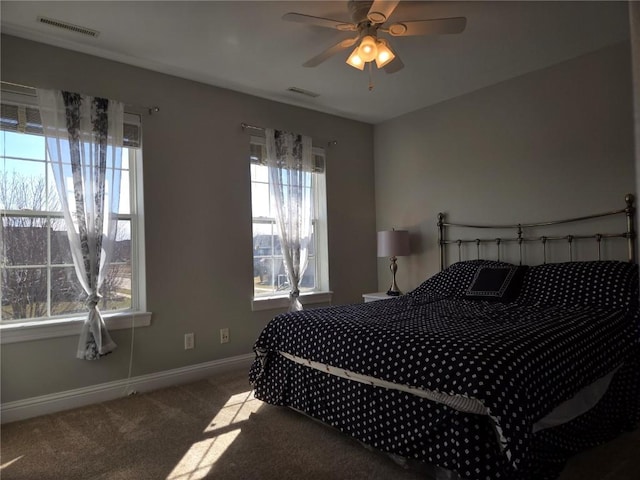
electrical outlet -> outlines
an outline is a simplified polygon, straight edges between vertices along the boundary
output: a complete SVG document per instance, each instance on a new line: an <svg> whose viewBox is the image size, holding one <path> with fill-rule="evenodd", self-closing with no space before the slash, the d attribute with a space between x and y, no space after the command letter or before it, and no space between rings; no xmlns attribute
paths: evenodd
<svg viewBox="0 0 640 480"><path fill-rule="evenodd" d="M186 333L184 336L184 348L185 350L194 348L194 333Z"/></svg>
<svg viewBox="0 0 640 480"><path fill-rule="evenodd" d="M222 328L224 329L220 329L220 343L228 343L229 341L229 328Z"/></svg>

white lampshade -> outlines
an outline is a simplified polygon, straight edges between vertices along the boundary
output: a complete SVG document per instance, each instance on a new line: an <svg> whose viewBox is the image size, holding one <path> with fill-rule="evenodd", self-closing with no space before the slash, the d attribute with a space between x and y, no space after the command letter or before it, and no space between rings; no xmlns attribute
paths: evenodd
<svg viewBox="0 0 640 480"><path fill-rule="evenodd" d="M364 69L365 64L364 60L358 55L359 47L358 45L353 51L346 61L347 64L351 66L360 70Z"/></svg>
<svg viewBox="0 0 640 480"><path fill-rule="evenodd" d="M374 37L370 35L366 35L362 40L358 49L358 55L363 61L368 62L372 61L376 58L377 52L377 48L376 41Z"/></svg>
<svg viewBox="0 0 640 480"><path fill-rule="evenodd" d="M405 230L393 230L389 231L381 231L377 233L377 257L388 257L405 256L410 255L409 232Z"/></svg>
<svg viewBox="0 0 640 480"><path fill-rule="evenodd" d="M395 59L395 55L389 45L387 41L383 39L377 39L377 54L375 60L377 68L382 68Z"/></svg>

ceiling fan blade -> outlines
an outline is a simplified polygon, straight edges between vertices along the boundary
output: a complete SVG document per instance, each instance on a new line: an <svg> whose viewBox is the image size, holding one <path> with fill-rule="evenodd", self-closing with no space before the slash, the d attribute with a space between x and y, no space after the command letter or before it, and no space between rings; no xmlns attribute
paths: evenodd
<svg viewBox="0 0 640 480"><path fill-rule="evenodd" d="M340 30L341 31L357 31L357 25L351 23L347 23L336 20L313 16L296 13L288 13L282 16L283 20L307 24Z"/></svg>
<svg viewBox="0 0 640 480"><path fill-rule="evenodd" d="M371 6L367 15L369 21L376 24L380 24L386 22L393 12L397 6L400 0L395 1L387 0L375 0Z"/></svg>
<svg viewBox="0 0 640 480"><path fill-rule="evenodd" d="M388 74L391 74L396 72L404 68L404 64L397 54L396 56L393 61L392 61L385 66L383 67L384 71Z"/></svg>
<svg viewBox="0 0 640 480"><path fill-rule="evenodd" d="M453 17L451 18L396 22L383 30L394 36L409 36L435 34L450 34L461 33L466 27L466 17Z"/></svg>
<svg viewBox="0 0 640 480"><path fill-rule="evenodd" d="M330 47L321 53L314 57L309 60L302 65L305 67L315 67L329 58L333 55L341 51L354 45L357 41L358 37L350 39L345 39Z"/></svg>

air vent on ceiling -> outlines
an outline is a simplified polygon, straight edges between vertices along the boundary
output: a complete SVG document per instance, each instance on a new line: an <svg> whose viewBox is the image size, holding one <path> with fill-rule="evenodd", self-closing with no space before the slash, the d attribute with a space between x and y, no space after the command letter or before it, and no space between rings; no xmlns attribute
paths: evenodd
<svg viewBox="0 0 640 480"><path fill-rule="evenodd" d="M39 22L55 27L69 31L93 37L97 37L99 34L99 32L88 28L72 24L62 21L40 16L38 19Z"/></svg>
<svg viewBox="0 0 640 480"><path fill-rule="evenodd" d="M313 98L319 97L320 95L316 93L309 91L296 87L290 87L286 90L288 91L299 94L307 96Z"/></svg>

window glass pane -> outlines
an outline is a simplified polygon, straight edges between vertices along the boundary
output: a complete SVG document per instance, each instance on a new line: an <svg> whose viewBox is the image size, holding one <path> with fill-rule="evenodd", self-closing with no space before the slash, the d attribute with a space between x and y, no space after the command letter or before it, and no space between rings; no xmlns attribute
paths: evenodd
<svg viewBox="0 0 640 480"><path fill-rule="evenodd" d="M117 229L114 248L111 261L115 263L131 263L131 220L119 220L117 224Z"/></svg>
<svg viewBox="0 0 640 480"><path fill-rule="evenodd" d="M51 165L46 156L45 139L41 136L1 131L0 136L0 246L2 303L1 320L40 318L87 312L86 295L76 276L63 217L40 215L36 212L62 212ZM134 218L120 220L113 253L101 290L102 298L100 308L104 310L127 309L140 302L132 297L132 270L135 266L132 245L132 222L138 221ZM140 159L141 149L124 148L121 168L114 175L122 180L119 192L119 213L123 215L135 215L136 211L131 205L131 199L135 194L131 171ZM66 194L74 211L75 203L72 180L65 182ZM15 216L10 216L6 210L26 210ZM61 140L60 147L68 152L69 143ZM62 168L70 171L70 163L65 163Z"/></svg>
<svg viewBox="0 0 640 480"><path fill-rule="evenodd" d="M290 291L290 286L286 272L282 256L276 256L273 260L273 278L274 286L276 291Z"/></svg>
<svg viewBox="0 0 640 480"><path fill-rule="evenodd" d="M308 265L301 279L299 289L301 292L314 290L316 287L316 278L315 280L316 272L316 268L315 257L309 257Z"/></svg>
<svg viewBox="0 0 640 480"><path fill-rule="evenodd" d="M132 308L132 275L131 226L131 220L120 220L118 222L114 248L111 259L111 264L108 269L101 290L103 298L100 304L101 310L115 310Z"/></svg>
<svg viewBox="0 0 640 480"><path fill-rule="evenodd" d="M316 253L316 246L315 241L316 243L315 234L315 225L312 225L312 229L311 234L308 245L308 254L310 257L315 255Z"/></svg>
<svg viewBox="0 0 640 480"><path fill-rule="evenodd" d="M44 177L46 162L37 160L35 160L12 158L7 156L3 158L3 172L10 176L14 174L27 178L36 177Z"/></svg>
<svg viewBox="0 0 640 480"><path fill-rule="evenodd" d="M126 309L131 308L131 263L112 263L108 268L106 276L100 291L103 298L98 306L102 311Z"/></svg>
<svg viewBox="0 0 640 480"><path fill-rule="evenodd" d="M286 275L282 276L284 273L284 268L282 260L282 250L279 238L275 232L275 224L272 222L266 223L258 222L254 222L253 226L254 238L253 236L254 256L254 295L263 295L272 294L277 291L279 286L283 286L286 282Z"/></svg>
<svg viewBox="0 0 640 480"><path fill-rule="evenodd" d="M62 264L72 264L73 262L67 232L66 225L63 218L54 217L50 218L51 226L51 264L57 265ZM131 263L131 230L130 225L131 221L127 219L118 221L114 249L112 253L112 262L121 262Z"/></svg>
<svg viewBox="0 0 640 480"><path fill-rule="evenodd" d="M0 175L0 208L12 210L28 209L38 211L42 211L47 209L47 190L45 174L46 168L46 163L27 160L20 160L3 158L1 166Z"/></svg>
<svg viewBox="0 0 640 480"><path fill-rule="evenodd" d="M253 217L270 217L270 209L269 188L268 184L260 183L252 183L252 211Z"/></svg>
<svg viewBox="0 0 640 480"><path fill-rule="evenodd" d="M72 264L73 262L65 223L63 218L51 218L51 264Z"/></svg>
<svg viewBox="0 0 640 480"><path fill-rule="evenodd" d="M251 181L257 182L268 183L268 167L263 165L251 165Z"/></svg>
<svg viewBox="0 0 640 480"><path fill-rule="evenodd" d="M123 214L130 214L130 176L128 170L123 170L121 173L121 181L120 196L118 213Z"/></svg>
<svg viewBox="0 0 640 480"><path fill-rule="evenodd" d="M43 136L25 134L16 132L3 131L1 132L2 145L0 149L0 153L4 156L41 160L45 160L45 140Z"/></svg>
<svg viewBox="0 0 640 480"><path fill-rule="evenodd" d="M261 269L255 283L255 294L271 294L283 291L289 292L289 285L282 257L265 257L260 260Z"/></svg>
<svg viewBox="0 0 640 480"><path fill-rule="evenodd" d="M253 239L254 257L259 258L265 256L272 256L274 248L272 235L270 234L261 234L255 235Z"/></svg>
<svg viewBox="0 0 640 480"><path fill-rule="evenodd" d="M269 223L257 223L253 222L253 270L254 282L256 293L259 289L263 294L266 290L260 286L269 284L269 273L271 270L270 257L272 249L271 237L272 231L272 225Z"/></svg>
<svg viewBox="0 0 640 480"><path fill-rule="evenodd" d="M79 282L74 267L51 267L51 315L58 315L74 313L87 312L88 310L85 304L87 296Z"/></svg>
<svg viewBox="0 0 640 480"><path fill-rule="evenodd" d="M269 257L263 257L256 259L254 258L254 273L256 273L254 280L255 292L257 295L262 294L268 294L273 292L273 285L274 281L273 272L273 259Z"/></svg>
<svg viewBox="0 0 640 480"><path fill-rule="evenodd" d="M274 196L270 195L269 202L269 216L273 218L278 215L277 214L277 208L276 201ZM271 190L271 185L270 188Z"/></svg>
<svg viewBox="0 0 640 480"><path fill-rule="evenodd" d="M4 268L1 275L2 293L2 320L12 320L42 317L47 315L47 281L45 268Z"/></svg>
<svg viewBox="0 0 640 480"><path fill-rule="evenodd" d="M47 263L47 219L44 217L31 217L23 216L17 217L2 215L2 236L3 242L1 256L2 254L2 263L6 265L42 265Z"/></svg>
<svg viewBox="0 0 640 480"><path fill-rule="evenodd" d="M251 163L252 210L253 217L254 275L254 293L255 297L273 295L286 295L290 288L282 256L282 251L276 230L275 219L277 214L275 200L272 196L268 166ZM303 188L303 195L311 199L311 217L315 223L315 205L318 200L324 202L324 199L315 199L316 192L315 187L316 178L313 173L296 170L284 170L281 174L281 178L284 188L284 196L288 195L291 188ZM318 266L316 238L313 226L310 238L306 239L308 243L308 264L299 286L301 291L312 291L318 289ZM256 144L251 144L251 153L263 159L264 155L264 148ZM258 160L252 159L252 163Z"/></svg>
<svg viewBox="0 0 640 480"><path fill-rule="evenodd" d="M54 179L51 163L47 161L45 168L46 168L47 190L47 205L46 210L53 212L62 212L62 208L55 182L55 177Z"/></svg>
<svg viewBox="0 0 640 480"><path fill-rule="evenodd" d="M121 166L123 170L129 170L130 166L130 156L134 156L135 154L135 149L123 148L122 151L122 164Z"/></svg>

